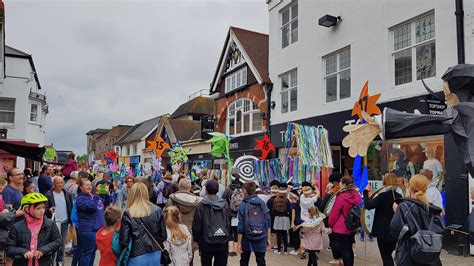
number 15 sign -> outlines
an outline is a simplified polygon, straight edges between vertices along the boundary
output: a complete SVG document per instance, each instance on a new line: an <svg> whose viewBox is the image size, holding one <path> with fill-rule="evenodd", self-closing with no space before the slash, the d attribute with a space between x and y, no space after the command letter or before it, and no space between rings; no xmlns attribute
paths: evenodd
<svg viewBox="0 0 474 266"><path fill-rule="evenodd" d="M147 141L147 145L148 144L146 148L148 150L155 150L156 156L156 158L160 158L164 151L171 148L170 147L169 144L163 140L163 139L161 136L157 135L154 141Z"/></svg>

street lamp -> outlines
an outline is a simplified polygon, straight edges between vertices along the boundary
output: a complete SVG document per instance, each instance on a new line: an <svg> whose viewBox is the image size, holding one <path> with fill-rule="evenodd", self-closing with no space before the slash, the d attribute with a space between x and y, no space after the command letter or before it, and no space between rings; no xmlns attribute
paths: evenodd
<svg viewBox="0 0 474 266"><path fill-rule="evenodd" d="M336 25L341 19L341 17L339 16L337 17L330 15L327 14L320 18L319 19L318 24L325 27L329 27L328 28Z"/></svg>

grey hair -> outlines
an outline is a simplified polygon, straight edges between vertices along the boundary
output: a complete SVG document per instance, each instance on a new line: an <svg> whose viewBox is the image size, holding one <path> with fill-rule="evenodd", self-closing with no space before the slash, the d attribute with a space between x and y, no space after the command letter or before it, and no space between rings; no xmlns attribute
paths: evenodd
<svg viewBox="0 0 474 266"><path fill-rule="evenodd" d="M191 189L191 182L187 179L185 178L180 180L178 186L179 190L184 191L190 191Z"/></svg>

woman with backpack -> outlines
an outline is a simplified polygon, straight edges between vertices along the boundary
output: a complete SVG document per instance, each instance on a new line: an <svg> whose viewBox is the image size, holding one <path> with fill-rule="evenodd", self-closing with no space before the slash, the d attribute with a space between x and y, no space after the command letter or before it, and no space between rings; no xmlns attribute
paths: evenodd
<svg viewBox="0 0 474 266"><path fill-rule="evenodd" d="M332 246L334 258L337 261L336 265L340 265L349 266L354 265L354 253L352 248L353 236L357 228L348 228L348 221L352 218L351 211L353 208L358 209L361 202L361 198L355 186L353 177L347 175L342 177L340 183L341 189L338 193L334 204L329 216L329 220L328 222L329 226L332 230L333 237ZM360 216L359 218L359 224L360 222Z"/></svg>
<svg viewBox="0 0 474 266"><path fill-rule="evenodd" d="M237 256L238 228L238 220L237 215L239 207L242 202L244 198L244 194L238 168L233 168L231 174L234 179L229 187L227 187L223 194L223 199L225 199L229 206L229 213L231 221L231 239L229 242L229 256L234 257L232 256Z"/></svg>
<svg viewBox="0 0 474 266"><path fill-rule="evenodd" d="M373 192L366 189L363 193L364 201L364 207L368 210L375 209L375 213L373 223L371 235L377 238L377 243L384 266L393 266L394 264L392 254L396 246L397 238L392 236L390 232L390 223L393 217L394 212L391 206L396 201L404 196L396 192L396 187L392 187L397 184L397 176L392 173L386 173L383 178L383 183L384 187L393 186L385 192L381 193L376 197L372 198L370 197Z"/></svg>
<svg viewBox="0 0 474 266"><path fill-rule="evenodd" d="M397 265L442 265L439 257L441 250L442 235L444 228L440 215L442 210L438 207L428 203L428 199L425 193L429 185L428 179L422 175L415 175L409 180L408 198L404 200L398 205L394 203L393 207L396 211L390 225L391 235L398 238L395 256L395 261ZM431 246L422 248L431 252L425 252L417 248L424 246L424 241L417 242L418 237L421 237L420 232L424 237L428 236L432 241Z"/></svg>
<svg viewBox="0 0 474 266"><path fill-rule="evenodd" d="M274 253L279 255L282 254L282 244L283 246L283 254L287 255L288 243L288 230L290 229L291 225L290 219L291 215L291 205L287 197L287 184L284 183L279 186L278 194L275 199L273 203L272 210L273 224L273 228L277 236L277 241L278 249Z"/></svg>
<svg viewBox="0 0 474 266"><path fill-rule="evenodd" d="M170 196L174 191L171 173L167 172L163 178L154 189L154 190L157 194L157 200L156 202L159 207L163 209L166 205L166 203Z"/></svg>

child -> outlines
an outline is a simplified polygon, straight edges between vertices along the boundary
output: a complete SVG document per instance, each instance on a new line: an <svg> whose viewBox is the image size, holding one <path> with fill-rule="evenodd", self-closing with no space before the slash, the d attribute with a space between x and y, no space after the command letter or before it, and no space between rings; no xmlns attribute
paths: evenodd
<svg viewBox="0 0 474 266"><path fill-rule="evenodd" d="M324 215L320 213L318 208L313 205L308 208L308 220L302 224L302 234L303 236L301 245L308 251L309 257L307 266L317 266L317 259L316 251L320 251L323 247L322 235L320 234L323 232L327 234L331 234L331 229L325 227L323 222Z"/></svg>
<svg viewBox="0 0 474 266"><path fill-rule="evenodd" d="M97 247L101 254L100 259L99 266L113 266L117 264L117 257L114 253L112 249L112 241L114 233L120 229L121 219L121 210L116 206L108 206L105 211L105 218L106 226L102 227L96 234L96 241Z"/></svg>
<svg viewBox="0 0 474 266"><path fill-rule="evenodd" d="M61 247L61 240L59 231L54 222L44 217L45 211L45 204L48 200L45 196L39 193L31 193L24 196L21 200L21 207L25 214L25 219L17 222L9 233L6 250L7 256L14 259L13 265L53 265L54 253Z"/></svg>
<svg viewBox="0 0 474 266"><path fill-rule="evenodd" d="M193 256L191 240L191 235L186 225L182 224L180 217L180 213L177 207L173 206L170 206L165 209L165 222L167 233L167 239L164 244L166 250L171 254L172 254L171 258L172 262L169 266L186 266L190 265Z"/></svg>
<svg viewBox="0 0 474 266"><path fill-rule="evenodd" d="M280 255L281 253L282 244L284 249L283 252L286 256L288 245L288 231L291 227L290 220L291 211L290 207L290 203L286 196L287 190L287 184L284 183L279 185L278 194L273 202L272 211L273 223L273 228L277 236L277 241L278 249L273 253Z"/></svg>
<svg viewBox="0 0 474 266"><path fill-rule="evenodd" d="M295 255L296 256L300 255L299 250L301 242L300 237L300 233L301 229L296 227L302 223L301 216L301 208L299 200L299 194L297 190L293 190L289 193L289 197L291 209L291 222L290 237L290 241L294 249L294 250L290 252L291 255Z"/></svg>

